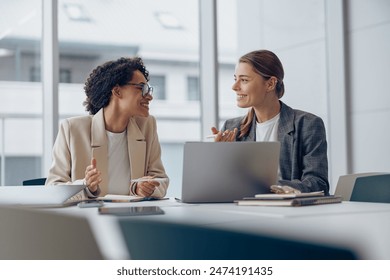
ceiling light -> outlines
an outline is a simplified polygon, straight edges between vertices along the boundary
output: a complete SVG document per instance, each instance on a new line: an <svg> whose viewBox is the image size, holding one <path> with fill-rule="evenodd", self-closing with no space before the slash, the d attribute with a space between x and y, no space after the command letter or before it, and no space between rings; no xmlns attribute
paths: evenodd
<svg viewBox="0 0 390 280"><path fill-rule="evenodd" d="M90 18L87 14L83 6L79 4L71 3L67 3L63 6L64 8L66 13L69 19L76 21L88 21L92 20Z"/></svg>
<svg viewBox="0 0 390 280"><path fill-rule="evenodd" d="M160 24L165 28L170 29L181 29L182 27L182 26L177 18L170 13L166 12L157 12L155 15Z"/></svg>

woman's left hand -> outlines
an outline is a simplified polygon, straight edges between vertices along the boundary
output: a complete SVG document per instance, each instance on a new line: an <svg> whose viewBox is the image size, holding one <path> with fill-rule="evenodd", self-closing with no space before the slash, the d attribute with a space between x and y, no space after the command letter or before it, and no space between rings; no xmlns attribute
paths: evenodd
<svg viewBox="0 0 390 280"><path fill-rule="evenodd" d="M156 187L157 187L161 184L157 181L152 179L154 178L153 177L147 176L146 177L142 177L142 179L148 179L144 181L137 182L137 186L135 192L138 196L145 197L151 197L154 192Z"/></svg>

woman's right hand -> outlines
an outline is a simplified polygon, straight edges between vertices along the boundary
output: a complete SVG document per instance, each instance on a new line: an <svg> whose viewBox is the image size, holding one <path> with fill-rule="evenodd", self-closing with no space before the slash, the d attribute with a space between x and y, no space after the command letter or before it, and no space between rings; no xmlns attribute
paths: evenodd
<svg viewBox="0 0 390 280"><path fill-rule="evenodd" d="M216 135L214 139L215 142L233 142L235 141L238 130L239 129L235 128L232 130L218 131L217 128L213 127L212 126L211 130L214 135Z"/></svg>
<svg viewBox="0 0 390 280"><path fill-rule="evenodd" d="M99 185L100 184L102 180L101 177L101 173L97 168L97 163L95 158L92 158L91 161L91 165L90 165L86 167L85 176L85 183L90 191L91 193L95 193L98 189Z"/></svg>

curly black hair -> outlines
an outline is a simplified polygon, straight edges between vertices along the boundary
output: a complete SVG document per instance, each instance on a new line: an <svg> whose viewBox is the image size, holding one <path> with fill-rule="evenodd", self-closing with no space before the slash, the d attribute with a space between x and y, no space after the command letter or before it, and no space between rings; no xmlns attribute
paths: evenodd
<svg viewBox="0 0 390 280"><path fill-rule="evenodd" d="M138 70L143 74L147 81L149 81L149 73L146 69L142 60L140 57L128 58L122 57L116 60L109 61L95 68L90 74L85 83L84 90L86 94L86 99L83 103L87 110L92 115L96 114L100 109L106 107L109 103L113 88L118 85L123 86L131 80L135 71Z"/></svg>

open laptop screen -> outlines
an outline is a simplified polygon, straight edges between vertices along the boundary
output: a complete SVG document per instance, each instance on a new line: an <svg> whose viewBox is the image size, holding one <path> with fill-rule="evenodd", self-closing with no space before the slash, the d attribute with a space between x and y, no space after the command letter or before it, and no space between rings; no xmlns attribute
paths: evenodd
<svg viewBox="0 0 390 280"><path fill-rule="evenodd" d="M183 174L182 189L182 201L195 203L208 202L232 202L235 200L261 193L269 193L269 187L277 182L277 173L279 164L280 142L187 142L184 146Z"/></svg>

